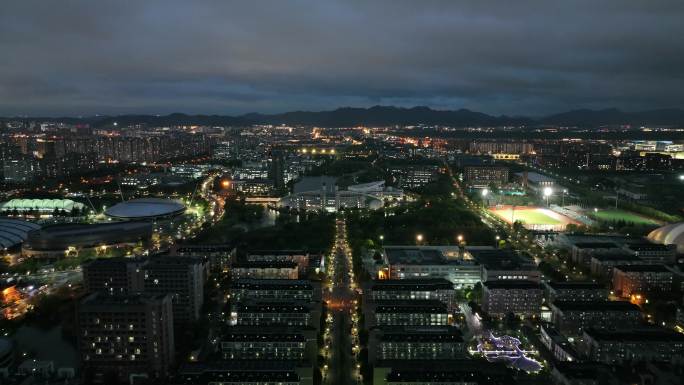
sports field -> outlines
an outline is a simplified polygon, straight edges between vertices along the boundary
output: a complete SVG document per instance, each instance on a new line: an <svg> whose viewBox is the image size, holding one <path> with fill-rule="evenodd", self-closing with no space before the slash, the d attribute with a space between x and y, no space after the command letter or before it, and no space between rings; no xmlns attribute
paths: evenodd
<svg viewBox="0 0 684 385"><path fill-rule="evenodd" d="M589 215L600 221L610 221L608 222L622 221L639 225L654 225L658 224L658 222L643 216L637 214L622 210L618 209L600 209L596 212L590 210Z"/></svg>
<svg viewBox="0 0 684 385"><path fill-rule="evenodd" d="M522 222L525 228L539 230L551 230L560 231L564 230L566 225L572 223L576 224L577 222L565 216L548 209L539 207L518 206L514 207L508 206L499 206L489 208L491 212L510 224L516 221Z"/></svg>

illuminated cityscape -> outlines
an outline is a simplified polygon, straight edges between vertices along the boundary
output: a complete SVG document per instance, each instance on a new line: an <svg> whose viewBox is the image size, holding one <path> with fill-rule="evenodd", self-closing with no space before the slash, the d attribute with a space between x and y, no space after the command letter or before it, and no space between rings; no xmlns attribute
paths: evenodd
<svg viewBox="0 0 684 385"><path fill-rule="evenodd" d="M139 2L10 0L0 9L0 346L0 384L133 385L684 385L684 96L684 3L621 1L514 2L392 1Z"/></svg>

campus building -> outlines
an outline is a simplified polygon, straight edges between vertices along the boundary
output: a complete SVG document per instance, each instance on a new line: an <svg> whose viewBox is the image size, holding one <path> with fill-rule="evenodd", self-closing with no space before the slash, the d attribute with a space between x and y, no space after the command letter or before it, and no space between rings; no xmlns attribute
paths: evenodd
<svg viewBox="0 0 684 385"><path fill-rule="evenodd" d="M666 245L662 244L657 244L646 242L626 245L626 249L631 252L640 259L646 263L658 263L667 264L674 263L677 255L677 246L673 244Z"/></svg>
<svg viewBox="0 0 684 385"><path fill-rule="evenodd" d="M278 326L305 327L309 326L319 328L320 310L313 306L305 302L297 301L246 301L248 302L235 303L231 305L230 318L229 323L234 326Z"/></svg>
<svg viewBox="0 0 684 385"><path fill-rule="evenodd" d="M509 171L508 167L496 166L466 166L464 169L464 179L466 183L478 187L485 187L491 185L502 185L507 183L509 178Z"/></svg>
<svg viewBox="0 0 684 385"><path fill-rule="evenodd" d="M286 261L295 262L297 265L301 276L305 275L309 267L310 259L310 255L308 252L301 250L260 250L258 251L250 251L245 259L248 262L277 262Z"/></svg>
<svg viewBox="0 0 684 385"><path fill-rule="evenodd" d="M293 261L239 261L231 264L230 272L232 280L236 280L244 278L265 279L299 279L299 268L297 263Z"/></svg>
<svg viewBox="0 0 684 385"><path fill-rule="evenodd" d="M371 330L368 346L370 363L380 360L432 360L465 358L466 350L466 345L463 339L461 331L455 326L425 326L423 327L382 327Z"/></svg>
<svg viewBox="0 0 684 385"><path fill-rule="evenodd" d="M110 381L109 377L114 377L123 382L129 382L129 377L134 375L156 378L163 378L167 376L174 359L173 319L171 297L167 295L138 295L116 296L96 292L84 298L77 306L78 344L83 369L88 383L106 383Z"/></svg>
<svg viewBox="0 0 684 385"><path fill-rule="evenodd" d="M103 258L90 261L82 265L84 287L87 293L104 292L111 294L132 294L144 291L145 271L149 260L142 259L118 257L116 258Z"/></svg>
<svg viewBox="0 0 684 385"><path fill-rule="evenodd" d="M551 304L552 316L552 321L556 328L562 333L567 336L581 336L582 330L591 327L600 326L604 328L625 328L636 327L642 322L642 315L639 307L629 302L624 301L578 302L557 301Z"/></svg>
<svg viewBox="0 0 684 385"><path fill-rule="evenodd" d="M171 294L173 305L174 323L178 325L190 323L199 319L202 306L204 302L204 285L207 279L204 262L200 258L186 257L173 257L165 256L150 259L146 271L144 292L154 294Z"/></svg>
<svg viewBox="0 0 684 385"><path fill-rule="evenodd" d="M393 300L415 300L420 299L429 300L427 299L436 300L448 305L449 309L454 309L458 306L456 301L454 287L453 283L443 278L427 278L423 279L400 279L374 280L369 283L366 288L366 295L373 302Z"/></svg>
<svg viewBox="0 0 684 385"><path fill-rule="evenodd" d="M674 289L675 285L675 273L670 269L663 265L621 265L613 267L613 278L612 276L613 289L617 294L625 297L629 297L634 294L641 294L657 292L668 293Z"/></svg>
<svg viewBox="0 0 684 385"><path fill-rule="evenodd" d="M261 327L228 327L220 337L220 350L223 360L272 360L281 361L285 360L302 361L308 358L310 360L314 359L317 353L317 342L315 336L308 336L305 332L291 328L268 327L268 329Z"/></svg>
<svg viewBox="0 0 684 385"><path fill-rule="evenodd" d="M684 335L669 329L657 327L637 328L625 330L610 330L590 328L584 330L578 349L588 360L606 363L619 363L625 361L652 361L678 363L684 362Z"/></svg>
<svg viewBox="0 0 684 385"><path fill-rule="evenodd" d="M544 283L546 303L552 303L558 301L571 301L584 302L607 301L609 292L608 288L605 285L588 281L576 281L558 282L552 281Z"/></svg>
<svg viewBox="0 0 684 385"><path fill-rule="evenodd" d="M600 241L595 242L581 242L573 243L570 248L571 254L571 259L573 263L586 266L590 266L592 257L596 255L625 255L625 250L620 246L614 242Z"/></svg>
<svg viewBox="0 0 684 385"><path fill-rule="evenodd" d="M321 297L320 284L306 280L280 279L261 279L243 278L231 282L229 289L230 298L235 301L239 302L252 299L263 300L294 300L308 302L320 301Z"/></svg>
<svg viewBox="0 0 684 385"><path fill-rule="evenodd" d="M217 362L201 363L197 362L185 364L179 368L176 383L180 385L302 385L313 385L313 367L309 365L301 365L300 361L270 360L226 360Z"/></svg>
<svg viewBox="0 0 684 385"><path fill-rule="evenodd" d="M481 267L475 260L463 258L465 251L455 247L405 246L386 246L383 251L383 261L387 269L388 276L382 277L390 279L401 279L444 278L453 283L456 288L471 287L481 281Z"/></svg>
<svg viewBox="0 0 684 385"><path fill-rule="evenodd" d="M402 300L398 301L383 301L372 304L370 312L366 312L367 316L365 320L368 328L372 326L445 326L450 325L451 321L446 304L436 300L411 300L405 301Z"/></svg>
<svg viewBox="0 0 684 385"><path fill-rule="evenodd" d="M490 247L473 246L467 249L468 252L476 262L482 266L482 274L481 278L482 282L503 281L511 280L516 281L524 280L538 283L541 279L541 274L532 258L528 256L514 251L498 249Z"/></svg>
<svg viewBox="0 0 684 385"><path fill-rule="evenodd" d="M198 319L204 299L204 285L207 278L204 259L196 257L183 257L157 256L144 259L126 258L114 258L94 260L83 265L84 285L87 292L104 292L115 295L122 294L144 293L149 294L168 294L172 297L174 319L174 323L178 325L192 322Z"/></svg>
<svg viewBox="0 0 684 385"><path fill-rule="evenodd" d="M536 317L540 315L543 298L543 292L541 284L537 282L518 280L501 280L499 281L488 281L483 283L482 306L483 310L491 316L504 316L510 313L521 316L530 317Z"/></svg>

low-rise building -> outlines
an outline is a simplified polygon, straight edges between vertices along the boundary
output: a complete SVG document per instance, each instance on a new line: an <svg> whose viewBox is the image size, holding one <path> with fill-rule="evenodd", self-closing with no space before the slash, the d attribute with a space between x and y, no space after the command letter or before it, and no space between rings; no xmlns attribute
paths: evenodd
<svg viewBox="0 0 684 385"><path fill-rule="evenodd" d="M383 261L387 268L388 276L384 278L395 279L445 278L454 284L456 288L471 287L481 281L481 267L475 260L463 258L465 251L455 247L456 251L447 250L443 247L419 246L386 246L383 253Z"/></svg>
<svg viewBox="0 0 684 385"><path fill-rule="evenodd" d="M408 301L383 301L373 304L366 318L367 327L376 326L448 326L451 322L450 316L446 304L436 300L410 300Z"/></svg>
<svg viewBox="0 0 684 385"><path fill-rule="evenodd" d="M485 385L506 385L515 384L512 369L507 368L503 362L491 363L484 360L462 359L450 360L391 360L377 361L373 368L373 385Z"/></svg>
<svg viewBox="0 0 684 385"><path fill-rule="evenodd" d="M669 264L675 262L677 254L677 246L673 244L666 245L647 242L640 243L634 243L626 245L626 249L631 252L646 263L656 263Z"/></svg>
<svg viewBox="0 0 684 385"><path fill-rule="evenodd" d="M226 361L203 363L187 363L179 368L176 383L180 385L301 385L313 385L313 365L304 365L297 361L255 360L230 360Z"/></svg>
<svg viewBox="0 0 684 385"><path fill-rule="evenodd" d="M615 293L624 297L629 297L634 294L642 294L656 292L670 292L675 288L674 281L675 273L663 265L657 265L618 265L613 268L613 289Z"/></svg>
<svg viewBox="0 0 684 385"><path fill-rule="evenodd" d="M373 280L366 286L366 294L371 301L404 300L429 299L438 300L446 304L452 310L457 308L457 303L453 283L443 278L426 278L424 279L403 279Z"/></svg>
<svg viewBox="0 0 684 385"><path fill-rule="evenodd" d="M552 316L552 321L555 326L560 332L569 337L574 336L581 336L583 329L599 326L606 328L630 328L637 327L642 321L642 315L638 306L626 301L578 302L558 301L551 304Z"/></svg>
<svg viewBox="0 0 684 385"><path fill-rule="evenodd" d="M593 276L609 279L608 280L612 279L613 269L615 266L622 265L629 265L644 264L644 261L632 254L624 253L620 254L607 254L595 255L591 257L590 271Z"/></svg>
<svg viewBox="0 0 684 385"><path fill-rule="evenodd" d="M585 302L604 301L608 300L609 289L605 285L598 283L586 281L577 281L557 282L553 281L544 283L546 302L550 304L556 301L572 301Z"/></svg>
<svg viewBox="0 0 684 385"><path fill-rule="evenodd" d="M578 350L591 361L607 363L617 363L625 361L648 361L671 362L681 364L684 360L684 334L678 333L672 330L658 327L650 327L648 328L638 328L626 330L610 330L590 328L584 330L581 342L578 346Z"/></svg>
<svg viewBox="0 0 684 385"><path fill-rule="evenodd" d="M488 281L483 283L482 309L492 316L503 316L511 313L522 316L531 317L536 317L540 315L543 298L543 292L541 284L536 282L521 280L503 280L499 281Z"/></svg>
<svg viewBox="0 0 684 385"><path fill-rule="evenodd" d="M498 185L502 185L507 183L509 178L509 171L508 167L482 165L484 166L468 166L464 167L464 178L465 182L474 186L487 186L491 184Z"/></svg>
<svg viewBox="0 0 684 385"><path fill-rule="evenodd" d="M253 299L260 300L293 300L309 302L315 302L321 300L320 284L306 280L282 279L261 279L243 278L231 282L229 289L230 297L233 301L241 302Z"/></svg>
<svg viewBox="0 0 684 385"><path fill-rule="evenodd" d="M234 280L245 278L266 279L299 279L299 269L297 263L292 261L240 261L232 263L230 270L231 278Z"/></svg>
<svg viewBox="0 0 684 385"><path fill-rule="evenodd" d="M554 385L597 385L610 384L614 377L612 372L614 368L606 364L595 362L558 362L553 364L551 372L551 376Z"/></svg>
<svg viewBox="0 0 684 385"><path fill-rule="evenodd" d="M579 354L565 336L562 335L552 324L544 323L540 328L540 340L551 353L556 360L562 362L568 362L577 361L581 358Z"/></svg>
<svg viewBox="0 0 684 385"><path fill-rule="evenodd" d="M299 301L248 301L239 303L232 304L229 323L234 326L278 326L305 327L309 326L317 328L320 326L320 311L317 307L305 302Z"/></svg>
<svg viewBox="0 0 684 385"><path fill-rule="evenodd" d="M305 275L309 267L310 259L310 255L308 252L301 250L257 250L253 251L250 251L246 257L245 260L249 262L273 262L288 261L295 262L297 265L301 276Z"/></svg>
<svg viewBox="0 0 684 385"><path fill-rule="evenodd" d="M316 333L306 333L298 328L260 327L230 327L222 333L220 340L220 347L221 355L224 360L272 360L281 361L286 360L301 361L308 360L313 363L318 349L315 335L306 335Z"/></svg>
<svg viewBox="0 0 684 385"><path fill-rule="evenodd" d="M571 259L573 263L590 267L591 259L594 255L607 255L624 254L624 249L614 242L606 241L597 241L593 242L578 242L571 244L570 248L571 254Z"/></svg>
<svg viewBox="0 0 684 385"><path fill-rule="evenodd" d="M456 326L425 326L423 327L382 327L371 330L369 341L369 358L371 363L380 360L432 360L465 358L466 348L461 332Z"/></svg>
<svg viewBox="0 0 684 385"><path fill-rule="evenodd" d="M467 250L474 260L482 266L482 282L488 282L504 280L512 280L516 281L523 280L535 282L540 282L541 274L532 258L528 256L515 251L499 249L488 247L477 246L475 247L469 247Z"/></svg>

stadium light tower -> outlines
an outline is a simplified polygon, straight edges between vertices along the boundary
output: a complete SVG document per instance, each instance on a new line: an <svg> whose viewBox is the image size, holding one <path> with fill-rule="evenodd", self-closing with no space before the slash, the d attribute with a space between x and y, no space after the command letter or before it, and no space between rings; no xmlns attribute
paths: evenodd
<svg viewBox="0 0 684 385"><path fill-rule="evenodd" d="M549 198L552 194L553 193L553 189L550 187L545 187L543 190L543 195L546 199L547 206L549 206Z"/></svg>

